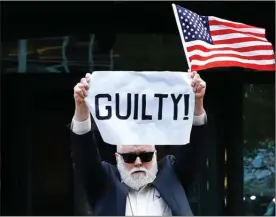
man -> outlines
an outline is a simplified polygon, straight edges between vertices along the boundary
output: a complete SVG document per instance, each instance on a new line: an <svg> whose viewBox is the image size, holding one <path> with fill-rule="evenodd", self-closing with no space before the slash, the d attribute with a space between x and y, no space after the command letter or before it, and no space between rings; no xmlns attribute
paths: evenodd
<svg viewBox="0 0 276 217"><path fill-rule="evenodd" d="M76 173L83 185L88 202L96 216L109 216L113 215L140 216L146 215L159 216L186 215L193 215L186 196L186 193L193 182L200 166L203 162L204 133L205 131L206 115L203 104L204 97L206 88L206 84L196 72L191 72L192 86L195 93L195 108L193 124L191 135L190 144L178 146L176 156L166 156L157 163L157 152L154 145L134 145L128 146L118 145L115 155L117 163L117 167L101 160L95 142L93 142L93 133L91 129L91 120L90 113L84 101L89 88L90 76L88 73L74 88L75 112L72 122L72 130L71 134L72 146L72 156L75 166Z"/></svg>

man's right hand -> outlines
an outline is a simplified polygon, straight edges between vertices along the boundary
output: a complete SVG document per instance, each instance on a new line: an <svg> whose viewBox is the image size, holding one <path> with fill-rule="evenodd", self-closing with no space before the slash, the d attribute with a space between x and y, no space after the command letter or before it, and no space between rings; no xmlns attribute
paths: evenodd
<svg viewBox="0 0 276 217"><path fill-rule="evenodd" d="M78 84L74 87L74 92L75 108L75 112L74 119L81 122L87 120L89 117L90 113L88 108L84 100L88 93L89 87L90 78L91 74L87 73L84 78L82 78Z"/></svg>

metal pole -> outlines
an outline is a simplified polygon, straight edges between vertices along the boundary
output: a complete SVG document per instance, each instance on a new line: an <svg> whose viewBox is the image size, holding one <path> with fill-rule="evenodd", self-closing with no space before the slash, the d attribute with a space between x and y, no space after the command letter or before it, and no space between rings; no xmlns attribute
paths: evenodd
<svg viewBox="0 0 276 217"><path fill-rule="evenodd" d="M22 39L18 41L18 72L21 73L26 73L27 69L27 41L26 39Z"/></svg>

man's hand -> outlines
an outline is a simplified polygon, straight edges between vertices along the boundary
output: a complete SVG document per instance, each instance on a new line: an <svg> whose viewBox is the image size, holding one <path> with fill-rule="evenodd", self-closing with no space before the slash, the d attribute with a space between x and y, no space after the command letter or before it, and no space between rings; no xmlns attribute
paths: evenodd
<svg viewBox="0 0 276 217"><path fill-rule="evenodd" d="M201 79L199 74L196 72L190 72L191 74L192 82L191 84L195 93L195 110L194 115L197 116L201 115L205 112L203 104L203 100L205 95L206 87L206 82Z"/></svg>
<svg viewBox="0 0 276 217"><path fill-rule="evenodd" d="M202 100L204 97L206 88L206 84L205 81L203 81L200 77L200 75L196 72L191 72L192 84L191 84L195 93L196 100Z"/></svg>
<svg viewBox="0 0 276 217"><path fill-rule="evenodd" d="M90 76L91 76L88 72L85 77L81 79L79 83L74 87L74 91L75 107L75 112L74 119L77 121L84 121L88 119L90 114L89 111L89 110L84 100L88 93L89 88Z"/></svg>

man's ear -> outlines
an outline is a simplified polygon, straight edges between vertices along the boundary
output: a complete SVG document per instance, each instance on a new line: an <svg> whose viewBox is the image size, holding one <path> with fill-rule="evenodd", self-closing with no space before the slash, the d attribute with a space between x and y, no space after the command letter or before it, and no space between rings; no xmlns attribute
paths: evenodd
<svg viewBox="0 0 276 217"><path fill-rule="evenodd" d="M115 157L117 162L118 162L118 159L119 155L116 151L115 153Z"/></svg>
<svg viewBox="0 0 276 217"><path fill-rule="evenodd" d="M155 155L157 162L158 160L158 153L156 149L154 152L154 156Z"/></svg>

